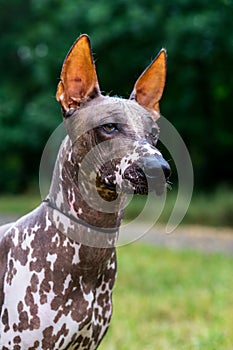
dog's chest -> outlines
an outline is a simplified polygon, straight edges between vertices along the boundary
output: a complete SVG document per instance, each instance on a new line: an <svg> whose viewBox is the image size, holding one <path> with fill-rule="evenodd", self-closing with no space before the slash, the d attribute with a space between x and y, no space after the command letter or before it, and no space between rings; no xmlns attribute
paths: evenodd
<svg viewBox="0 0 233 350"><path fill-rule="evenodd" d="M2 336L0 343L3 349L71 349L75 348L82 349L95 349L108 327L112 311L111 296L115 275L115 252L110 255L107 263L102 265L98 270L96 266L101 266L100 261L96 264L94 259L98 259L99 250L92 250L97 253L93 258L93 267L86 262L87 248L80 245L57 233L55 228L50 226L48 231L48 220L43 222L36 222L27 229L13 228L11 237L8 241L9 249L7 256L7 268L4 280L4 301L1 313L1 332Z"/></svg>

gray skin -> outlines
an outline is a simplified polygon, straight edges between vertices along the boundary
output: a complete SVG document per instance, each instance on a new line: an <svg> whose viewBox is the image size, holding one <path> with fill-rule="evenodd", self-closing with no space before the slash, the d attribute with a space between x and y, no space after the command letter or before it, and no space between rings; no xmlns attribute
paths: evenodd
<svg viewBox="0 0 233 350"><path fill-rule="evenodd" d="M61 146L55 166L52 183L47 200L32 212L13 223L5 232L0 244L0 345L3 350L22 349L80 349L93 350L97 348L108 328L112 312L112 293L116 272L116 253L117 229L120 225L123 215L123 204L127 193L145 194L149 191L163 192L166 186L166 175L169 171L169 167L155 146L158 136L158 128L149 112L134 101L104 97L97 97L78 110L69 111L69 118L64 118L68 135ZM106 212L104 202L111 209ZM86 222L86 226L74 219ZM88 153L95 151L88 159ZM99 229L107 229L100 233Z"/></svg>

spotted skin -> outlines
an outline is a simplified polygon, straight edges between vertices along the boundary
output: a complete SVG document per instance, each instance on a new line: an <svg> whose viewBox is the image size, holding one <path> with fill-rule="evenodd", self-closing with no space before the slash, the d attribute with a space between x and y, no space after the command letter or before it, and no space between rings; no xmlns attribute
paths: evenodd
<svg viewBox="0 0 233 350"><path fill-rule="evenodd" d="M99 248L87 246L79 243L78 236L74 223L59 211L49 209L46 203L42 203L38 208L16 222L6 232L1 241L1 284L0 288L1 306L0 344L2 349L81 349L89 350L96 349L108 328L112 312L112 293L116 272L116 254L114 245L107 248ZM123 214L120 207L113 213L107 213L99 212L91 207L82 197L79 190L78 175L79 165L84 157L93 146L103 142L103 131L95 128L90 132L86 133L73 144L67 136L64 141L59 152L49 195L50 200L62 211L98 227L119 227ZM130 101L123 102L119 99L119 108L123 113L127 108L127 138L131 137L131 146L128 153L123 158L114 160L104 165L104 169L99 170L100 182L100 190L104 198L111 201L111 196L117 191L111 186L122 187L123 179L127 177L134 191L140 192L143 187L146 193L147 186L146 179L142 172L137 165L137 161L147 156L160 157L160 152L147 140L142 123L130 125L130 106L134 103ZM113 137L125 139L125 131L123 130ZM143 121L145 110L139 117ZM88 193L91 201L91 187ZM111 238L116 240L116 234ZM85 139L85 148L82 146ZM73 240L70 236L78 238Z"/></svg>
<svg viewBox="0 0 233 350"><path fill-rule="evenodd" d="M33 212L16 223L8 233L4 241L6 253L7 268L2 289L4 296L4 301L1 312L1 346L5 349L95 349L106 331L111 317L111 294L115 277L115 250L107 249L105 253L100 249L83 246L69 239L54 226L46 211L46 205L44 203ZM91 256L94 255L96 264L92 265ZM27 221L31 226L24 228Z"/></svg>
<svg viewBox="0 0 233 350"><path fill-rule="evenodd" d="M57 97L62 105L67 135L59 150L48 197L32 212L0 230L0 349L5 350L33 350L37 349L48 350L93 350L97 349L109 326L112 313L112 294L116 273L116 245L119 227L123 216L123 207L127 192L144 194L159 187L163 190L166 185L166 178L160 174L164 161L160 152L155 148L158 127L155 121L158 117L158 113L143 107L134 101L102 96L98 92L96 80L94 90L86 97L80 100L76 97L68 95L63 85L67 82L72 85L72 89L67 89L73 93L73 83L80 82L77 78L60 81ZM100 199L113 207L111 211L104 211L99 204ZM92 149L96 152L91 158L86 168L81 166ZM86 37L81 37L80 50L89 50L89 46L85 44ZM149 183L146 172L153 181ZM105 160L106 154L112 156ZM111 230L111 234L104 233ZM66 75L66 66L63 70ZM151 176L152 169L155 175Z"/></svg>

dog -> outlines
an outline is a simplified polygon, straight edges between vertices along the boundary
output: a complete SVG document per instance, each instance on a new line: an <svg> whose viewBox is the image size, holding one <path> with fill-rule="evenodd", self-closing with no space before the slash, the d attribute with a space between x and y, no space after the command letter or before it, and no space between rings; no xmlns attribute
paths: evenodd
<svg viewBox="0 0 233 350"><path fill-rule="evenodd" d="M166 70L166 53L163 49L138 79L129 100L116 97L103 96L100 91L89 39L87 35L81 35L73 45L64 62L58 87L56 97L61 105L67 135L59 150L48 197L33 211L5 228L1 238L0 255L0 343L2 350L35 349L97 349L109 326L112 313L112 293L116 272L116 245L119 227L123 216L125 199L128 193L145 194L154 190L158 195L165 190L167 180L170 174L170 167L156 147L159 131L156 121L159 117L159 103L164 89Z"/></svg>

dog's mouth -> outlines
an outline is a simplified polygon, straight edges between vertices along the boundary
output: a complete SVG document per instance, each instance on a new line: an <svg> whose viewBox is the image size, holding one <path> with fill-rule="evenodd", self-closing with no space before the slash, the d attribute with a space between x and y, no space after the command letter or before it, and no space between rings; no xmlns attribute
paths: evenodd
<svg viewBox="0 0 233 350"><path fill-rule="evenodd" d="M112 192L112 196L114 197L113 193L117 194L118 193L146 195L150 192L154 192L158 195L162 195L164 192L167 184L167 180L170 174L170 168L168 164L164 161L164 167L162 167L160 163L157 161L150 166L151 167L143 165L140 166L134 163L127 167L122 174L119 170L112 173L104 174L104 170L99 172L100 176L98 179L98 188ZM166 166L166 170L164 170L165 164ZM109 167L105 167L106 170Z"/></svg>
<svg viewBox="0 0 233 350"><path fill-rule="evenodd" d="M122 183L121 188L120 188L122 192L127 193L143 195L148 195L149 192L154 192L158 195L161 195L164 191L166 186L166 182L164 176L152 176L145 174L144 170L138 166L134 167L135 166L129 166L125 171L122 177L123 179Z"/></svg>

